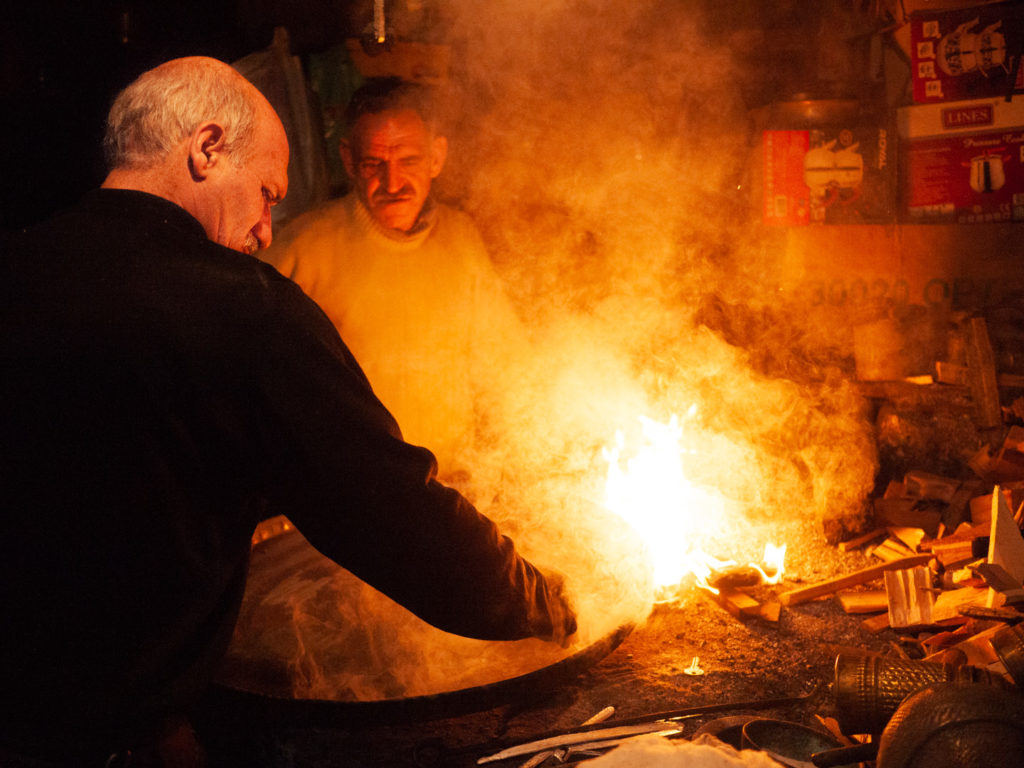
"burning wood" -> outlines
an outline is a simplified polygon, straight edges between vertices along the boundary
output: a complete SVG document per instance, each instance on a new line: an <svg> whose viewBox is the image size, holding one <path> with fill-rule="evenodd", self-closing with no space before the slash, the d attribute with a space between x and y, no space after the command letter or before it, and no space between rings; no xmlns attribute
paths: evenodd
<svg viewBox="0 0 1024 768"><path fill-rule="evenodd" d="M1000 629L1024 617L1024 543L1019 526L1024 510L1020 489L996 487L986 495L985 477L1005 477L1024 468L1024 431L1010 432L996 456L976 457L974 464L988 474L976 480L963 480L923 471L909 471L901 482L891 482L884 495L872 503L876 527L839 545L841 552L867 547L866 554L881 562L832 579L776 591L768 588L782 579L781 559L777 568L719 560L704 554L693 544L694 530L674 540L662 517L648 529L647 539L653 549L666 553L665 540L671 540L672 576L658 581L663 590L680 585L679 567L694 577L700 592L739 621L755 617L777 624L782 610L834 595L846 612L868 614L862 626L872 634L891 629L905 636L920 634L918 660L951 670L942 674L992 680L1006 679L1006 671L991 641ZM652 458L658 450L622 465L623 443L605 453L609 463L609 506L629 520L640 492L628 485L631 479L644 478L640 487L650 491L655 473L671 481L659 487L657 502L672 510L691 509L684 500L695 498L681 462L679 421L674 419L666 426L644 422L650 445L659 444L673 458L670 464ZM974 323L972 340L984 358L984 328ZM685 674L694 675L700 664L696 656ZM994 418L990 402L982 414L987 421ZM980 381L985 393L992 389Z"/></svg>
<svg viewBox="0 0 1024 768"><path fill-rule="evenodd" d="M692 544L708 526L708 520L717 521L722 517L724 503L720 496L691 482L687 477L682 446L685 430L674 414L666 424L641 416L643 443L629 458L624 457L625 440L622 432L617 433L614 446L604 448L604 456L608 463L605 504L634 528L646 543L654 571L654 582L662 602L675 600L675 591L688 575L695 577L697 585L736 617L759 616L770 621L778 621L778 610L770 604L763 605L742 590L781 581L784 573L785 545L766 544L762 563L743 565L711 556ZM696 407L691 407L687 418L695 417Z"/></svg>
<svg viewBox="0 0 1024 768"><path fill-rule="evenodd" d="M724 589L717 592L707 592L713 601L725 609L736 618L741 619L752 617L760 618L773 623L777 623L780 615L781 605L777 602L773 601L762 603L740 590Z"/></svg>
<svg viewBox="0 0 1024 768"><path fill-rule="evenodd" d="M646 445L625 463L623 437L618 434L615 447L604 451L609 464L607 506L642 531L655 561L656 582L669 601L687 573L692 574L704 594L738 620L754 617L777 623L783 606L790 607L836 593L846 612L877 613L864 621L864 628L873 633L890 628L903 630L970 621L960 612L984 601L1012 604L1018 595L1024 600L1024 541L1018 548L1006 531L1007 509L994 514L1013 497L999 488L986 498L981 484L921 471L909 471L901 482L890 483L883 497L874 501L875 517L880 526L839 546L843 552L877 542L868 553L883 562L840 577L784 591L768 599L754 596L751 591L782 580L783 566L766 565L774 558L766 552L764 565L740 565L708 556L690 544L695 532L692 516L694 508L708 508L686 476L680 444L684 430L675 416L665 425L642 419ZM975 562L986 534L990 540L1001 519L1000 545L990 550L1000 553L996 559L1009 557L1020 576L1004 571L1000 562L981 563L990 591L970 583L971 574L958 576L957 568ZM992 465L1012 464L1022 440L1010 435ZM863 590L873 582L884 582L885 590ZM975 524L959 524L969 515ZM679 529L680 519L690 528Z"/></svg>

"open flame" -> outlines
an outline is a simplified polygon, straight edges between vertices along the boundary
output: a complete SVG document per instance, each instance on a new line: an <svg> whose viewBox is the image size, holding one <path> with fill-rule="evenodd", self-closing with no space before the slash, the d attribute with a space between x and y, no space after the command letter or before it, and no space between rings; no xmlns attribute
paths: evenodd
<svg viewBox="0 0 1024 768"><path fill-rule="evenodd" d="M766 568L761 570L766 584L777 584L781 582L784 574L784 563L786 551L786 545L784 544L777 546L770 543L766 543L764 552L763 561ZM771 575L765 571L771 571Z"/></svg>
<svg viewBox="0 0 1024 768"><path fill-rule="evenodd" d="M642 443L627 458L624 432L617 430L614 445L604 449L603 454L608 463L605 506L625 520L643 540L651 560L654 586L661 590L676 586L689 575L694 575L697 586L717 592L707 581L716 573L737 564L733 561L715 558L702 550L701 543L719 530L726 518L726 499L716 491L692 483L686 475L685 458L697 449L683 447L684 430L677 415L673 414L667 423L640 416ZM784 569L785 545L766 544L762 564L751 564L760 574L762 583L771 584L781 581ZM687 418L692 419L698 411L695 405L688 410Z"/></svg>

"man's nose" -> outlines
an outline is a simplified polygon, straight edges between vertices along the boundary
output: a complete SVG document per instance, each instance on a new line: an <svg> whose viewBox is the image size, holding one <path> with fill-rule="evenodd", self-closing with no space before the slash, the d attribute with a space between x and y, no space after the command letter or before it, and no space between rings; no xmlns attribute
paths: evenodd
<svg viewBox="0 0 1024 768"><path fill-rule="evenodd" d="M251 232L259 239L260 247L264 249L270 247L272 240L272 224L271 209L266 205L259 221Z"/></svg>
<svg viewBox="0 0 1024 768"><path fill-rule="evenodd" d="M400 165L395 162L388 162L385 167L385 180L386 191L393 194L399 192L404 185L404 181Z"/></svg>

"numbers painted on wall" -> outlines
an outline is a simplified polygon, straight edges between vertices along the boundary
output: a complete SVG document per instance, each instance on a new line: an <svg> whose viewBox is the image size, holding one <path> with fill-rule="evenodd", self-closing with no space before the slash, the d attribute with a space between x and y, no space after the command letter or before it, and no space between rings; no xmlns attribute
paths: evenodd
<svg viewBox="0 0 1024 768"><path fill-rule="evenodd" d="M798 293L802 302L814 307L855 307L863 304L884 302L894 305L914 304L932 306L947 304L956 309L986 307L998 302L1009 293L1024 291L1024 280L1002 280L959 277L961 278L931 278L920 287L912 288L906 279L875 278L846 280L840 279L806 281L799 286Z"/></svg>

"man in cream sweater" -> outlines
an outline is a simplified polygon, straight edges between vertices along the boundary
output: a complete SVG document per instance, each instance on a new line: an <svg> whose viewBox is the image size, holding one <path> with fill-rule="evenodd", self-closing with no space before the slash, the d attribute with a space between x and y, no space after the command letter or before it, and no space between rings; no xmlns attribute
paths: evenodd
<svg viewBox="0 0 1024 768"><path fill-rule="evenodd" d="M495 272L476 227L465 213L430 198L431 185L444 166L449 145L438 129L433 100L428 87L391 78L370 79L353 95L346 113L348 136L339 149L354 188L345 196L296 219L262 257L295 282L325 311L364 369L376 394L395 416L407 441L429 448L437 455L441 476L457 476L466 469L466 457L510 385L508 367L526 353L525 334Z"/></svg>

